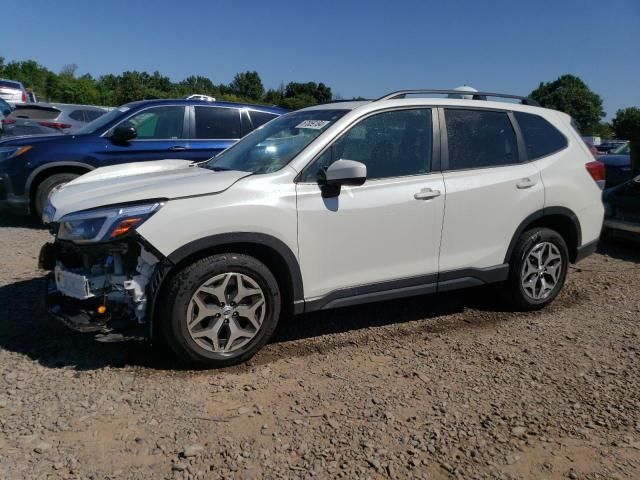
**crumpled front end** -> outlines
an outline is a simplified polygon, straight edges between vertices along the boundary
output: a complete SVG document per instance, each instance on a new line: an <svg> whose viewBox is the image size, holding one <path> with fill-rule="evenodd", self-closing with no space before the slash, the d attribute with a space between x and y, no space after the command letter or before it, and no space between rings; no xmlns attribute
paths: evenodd
<svg viewBox="0 0 640 480"><path fill-rule="evenodd" d="M46 302L50 314L74 330L86 332L120 333L138 337L149 335L149 306L151 293L150 284L162 260L161 254L151 252L152 248L144 245L142 239L135 234L121 240L95 244L80 245L69 241L58 240L44 245L40 255L40 268L51 271L47 278Z"/></svg>

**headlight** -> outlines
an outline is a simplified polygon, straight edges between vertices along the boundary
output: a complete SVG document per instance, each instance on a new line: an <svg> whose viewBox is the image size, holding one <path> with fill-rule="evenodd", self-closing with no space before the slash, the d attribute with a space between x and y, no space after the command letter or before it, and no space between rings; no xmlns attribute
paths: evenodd
<svg viewBox="0 0 640 480"><path fill-rule="evenodd" d="M61 218L57 237L62 240L70 240L76 243L93 243L112 240L123 236L139 226L161 208L165 203L157 203L130 206L101 208L69 214Z"/></svg>
<svg viewBox="0 0 640 480"><path fill-rule="evenodd" d="M16 147L0 147L0 162L11 158L19 156L25 153L30 150L33 146L20 146Z"/></svg>

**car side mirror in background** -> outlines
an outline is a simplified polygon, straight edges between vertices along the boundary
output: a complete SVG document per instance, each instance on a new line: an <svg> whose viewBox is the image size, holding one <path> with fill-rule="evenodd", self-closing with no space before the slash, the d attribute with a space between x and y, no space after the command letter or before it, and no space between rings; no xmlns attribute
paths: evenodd
<svg viewBox="0 0 640 480"><path fill-rule="evenodd" d="M128 123L123 123L114 128L113 132L110 138L112 142L117 143L126 143L131 140L135 139L137 136L137 132L135 128L132 124Z"/></svg>
<svg viewBox="0 0 640 480"><path fill-rule="evenodd" d="M367 169L366 165L360 162L344 159L340 159L329 166L324 173L323 178L319 181L322 189L323 196L328 197L339 195L341 185L351 185L356 186L361 185L366 181L367 173Z"/></svg>

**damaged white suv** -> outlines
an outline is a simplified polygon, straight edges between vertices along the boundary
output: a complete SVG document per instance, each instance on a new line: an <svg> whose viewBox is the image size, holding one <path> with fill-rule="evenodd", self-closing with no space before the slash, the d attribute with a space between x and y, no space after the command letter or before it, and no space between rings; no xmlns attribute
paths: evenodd
<svg viewBox="0 0 640 480"><path fill-rule="evenodd" d="M174 159L100 168L65 185L52 195L43 213L56 239L41 250L41 267L52 271L47 295L51 315L82 331L125 331L137 325L149 338L160 333L181 358L207 366L224 366L247 360L268 341L282 315L432 293L501 281L518 309L538 309L551 302L562 288L569 264L595 251L603 219L601 195L604 173L564 113L538 107L528 98L478 92L469 98L441 97L460 92L424 90L395 92L375 101L325 104L287 114L264 125L218 156L199 164ZM437 296L419 300L437 302Z"/></svg>

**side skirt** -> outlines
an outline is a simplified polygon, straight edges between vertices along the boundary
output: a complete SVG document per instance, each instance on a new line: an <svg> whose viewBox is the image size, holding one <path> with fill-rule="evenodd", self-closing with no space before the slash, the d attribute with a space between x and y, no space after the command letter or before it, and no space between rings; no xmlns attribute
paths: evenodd
<svg viewBox="0 0 640 480"><path fill-rule="evenodd" d="M509 264L503 264L494 267L484 268L470 268L397 280L388 281L336 290L324 296L306 300L304 304L304 312L309 312L395 299L447 291L476 286L503 281L508 278ZM296 313L301 313L302 306L298 304Z"/></svg>

